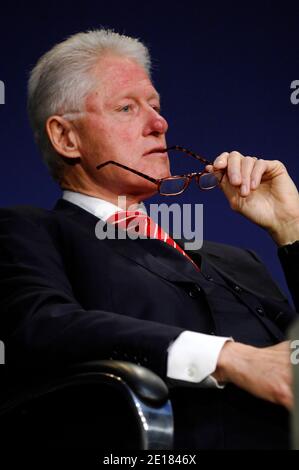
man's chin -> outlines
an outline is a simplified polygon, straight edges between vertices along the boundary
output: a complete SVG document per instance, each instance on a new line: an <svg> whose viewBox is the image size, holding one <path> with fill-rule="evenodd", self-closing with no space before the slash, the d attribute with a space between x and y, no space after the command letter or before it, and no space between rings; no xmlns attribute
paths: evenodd
<svg viewBox="0 0 299 470"><path fill-rule="evenodd" d="M169 160L164 157L166 156L163 156L159 157L153 157L152 159L152 163L151 167L147 168L149 169L144 171L141 170L142 172L152 177L152 178L159 179L165 178L171 176Z"/></svg>
<svg viewBox="0 0 299 470"><path fill-rule="evenodd" d="M131 189L130 194L131 195L137 198L141 201L145 199L147 199L153 196L158 193L158 190L156 185L148 185L150 186L136 187L133 189Z"/></svg>
<svg viewBox="0 0 299 470"><path fill-rule="evenodd" d="M169 166L165 167L167 168L161 168L160 172L157 168L157 171L155 167L154 172L153 170L150 174L150 176L156 179L160 179L168 177L172 176L171 175L171 174Z"/></svg>

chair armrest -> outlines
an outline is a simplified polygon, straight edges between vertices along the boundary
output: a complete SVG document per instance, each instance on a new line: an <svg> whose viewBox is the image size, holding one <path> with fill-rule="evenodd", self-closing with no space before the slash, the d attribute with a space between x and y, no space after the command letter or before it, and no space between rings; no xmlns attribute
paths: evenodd
<svg viewBox="0 0 299 470"><path fill-rule="evenodd" d="M61 394L70 391L73 395L73 390L82 390L87 387L111 389L123 400L128 404L131 416L137 424L140 438L139 444L142 449L172 449L173 435L173 421L171 404L168 399L168 390L161 378L146 368L128 362L109 360L100 360L76 364L54 370L29 369L15 370L10 370L5 365L0 376L1 389L0 400L0 420L5 416L25 407L29 403L31 407L45 397L55 402ZM95 400L95 409L100 405L100 401ZM114 407L110 405L110 411L113 415ZM118 420L122 418L114 415L114 419ZM98 423L98 428L101 429L101 423Z"/></svg>
<svg viewBox="0 0 299 470"><path fill-rule="evenodd" d="M87 374L95 374L99 373L110 374L114 374L124 381L136 396L146 404L150 406L162 406L168 401L168 388L162 379L150 370L146 368L129 362L112 360L101 360L82 363L70 367L69 369L72 373Z"/></svg>

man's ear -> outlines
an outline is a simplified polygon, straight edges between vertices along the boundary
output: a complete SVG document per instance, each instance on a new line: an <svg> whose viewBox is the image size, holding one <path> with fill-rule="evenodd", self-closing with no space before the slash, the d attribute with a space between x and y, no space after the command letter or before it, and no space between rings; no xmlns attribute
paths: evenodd
<svg viewBox="0 0 299 470"><path fill-rule="evenodd" d="M46 123L46 128L48 136L53 146L58 154L62 155L67 158L76 158L81 157L81 153L78 144L78 136L72 124L67 120L60 116L54 115L49 117Z"/></svg>

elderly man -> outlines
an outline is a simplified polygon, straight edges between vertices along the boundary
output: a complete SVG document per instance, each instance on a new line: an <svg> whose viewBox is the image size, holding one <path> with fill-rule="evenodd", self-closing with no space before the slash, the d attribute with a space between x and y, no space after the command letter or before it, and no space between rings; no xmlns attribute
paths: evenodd
<svg viewBox="0 0 299 470"><path fill-rule="evenodd" d="M177 448L288 448L288 411L292 404L289 346L285 339L285 330L297 316L253 252L206 241L201 250L186 252L174 244L155 238L97 239L94 228L100 219L109 222L117 211L118 196L126 196L126 208L134 206L157 192L157 181L171 176L165 138L168 125L161 113L159 96L150 79L150 61L147 49L138 40L106 30L100 30L75 35L54 47L40 59L31 74L29 85L29 113L36 140L52 175L64 192L53 210L22 207L1 210L1 319L9 363L52 364L90 359L113 358L129 360L146 366L174 385L171 392L175 421L175 444ZM295 275L298 280L299 201L298 192L282 163L246 157L235 151L222 153L205 171L211 174L222 171L221 187L232 208L267 230L279 248L279 253L292 293L296 296ZM100 166L109 160L116 163Z"/></svg>

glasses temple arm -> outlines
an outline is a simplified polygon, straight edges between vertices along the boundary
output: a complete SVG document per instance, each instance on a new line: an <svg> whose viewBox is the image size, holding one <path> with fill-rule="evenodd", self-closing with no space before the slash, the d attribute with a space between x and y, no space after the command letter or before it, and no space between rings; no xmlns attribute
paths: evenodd
<svg viewBox="0 0 299 470"><path fill-rule="evenodd" d="M114 161L109 161L105 162L96 166L97 171L98 170L109 164L112 164L121 168L129 171L153 183L158 184L159 182L158 180L153 178L138 171Z"/></svg>
<svg viewBox="0 0 299 470"><path fill-rule="evenodd" d="M207 165L213 165L213 163L206 159L189 150L184 148L180 146L171 146L167 148L166 147L165 151L172 150L178 150L183 152L191 156L197 160Z"/></svg>

